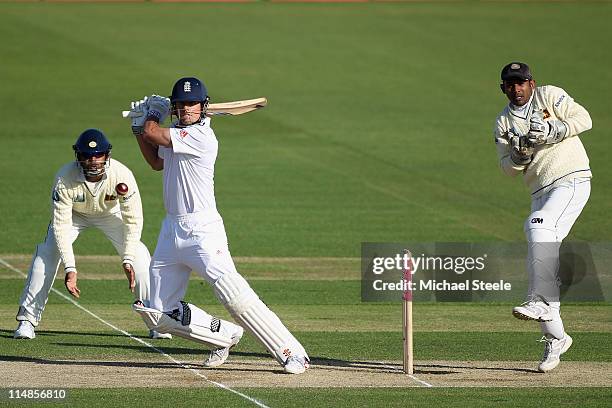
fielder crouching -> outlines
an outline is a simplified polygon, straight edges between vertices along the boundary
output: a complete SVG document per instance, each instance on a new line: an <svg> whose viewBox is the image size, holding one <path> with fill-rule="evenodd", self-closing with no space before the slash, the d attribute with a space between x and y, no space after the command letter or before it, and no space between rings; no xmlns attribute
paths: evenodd
<svg viewBox="0 0 612 408"><path fill-rule="evenodd" d="M239 342L245 328L259 340L284 368L286 373L299 374L305 372L309 365L309 359L304 348L279 319L260 299L247 282L237 271L231 257L223 221L217 209L214 191L214 169L218 148L218 141L205 114L209 99L204 84L195 77L181 78L173 87L171 99L155 95L132 104L132 129L144 158L154 170L163 170L163 197L167 216L163 222L151 264L151 297L150 308L136 302L133 309L140 314L151 329L174 334L213 347L204 365L208 367L220 366L228 357L230 348ZM216 318L194 305L183 301L192 270L213 286L215 294L239 325ZM170 129L159 126L170 114L178 116Z"/></svg>
<svg viewBox="0 0 612 408"><path fill-rule="evenodd" d="M592 125L589 113L562 89L554 86L536 86L528 65L514 61L503 68L501 74L501 89L510 102L497 118L494 133L501 168L507 175L514 176L521 173L531 192L531 212L524 225L528 246L527 268L529 276L529 288L526 303L513 309L513 315L519 319L540 321L545 348L543 357L538 367L539 371L546 372L558 367L560 356L572 346L572 338L565 332L560 313L559 249L562 241L568 234L587 202L590 194L590 180L592 176L586 152L578 135L590 129Z"/></svg>
<svg viewBox="0 0 612 408"><path fill-rule="evenodd" d="M52 192L52 219L44 242L38 245L32 261L16 318L20 323L14 334L14 338L31 339L35 338L35 328L39 323L61 260L65 268L65 285L70 294L77 298L81 295L77 283L77 269L72 245L82 231L91 227L100 229L111 242L122 259L122 267L129 281L129 288L137 298L149 303L149 271L150 253L140 239L143 223L142 207L138 188L132 173L126 166L110 157L112 146L104 134L98 129L87 129L78 138L73 148L77 160L64 165L57 174ZM151 332L150 337L170 337Z"/></svg>

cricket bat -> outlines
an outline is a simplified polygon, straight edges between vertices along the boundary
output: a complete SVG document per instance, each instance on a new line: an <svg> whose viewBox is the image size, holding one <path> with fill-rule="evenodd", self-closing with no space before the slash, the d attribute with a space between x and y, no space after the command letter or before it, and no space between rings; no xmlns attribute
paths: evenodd
<svg viewBox="0 0 612 408"><path fill-rule="evenodd" d="M253 99L219 103L212 103L208 105L205 115L210 117L217 116L232 116L244 114L265 107L267 104L267 99L263 97ZM142 114L129 111L122 111L122 116L125 118L130 118L139 116Z"/></svg>

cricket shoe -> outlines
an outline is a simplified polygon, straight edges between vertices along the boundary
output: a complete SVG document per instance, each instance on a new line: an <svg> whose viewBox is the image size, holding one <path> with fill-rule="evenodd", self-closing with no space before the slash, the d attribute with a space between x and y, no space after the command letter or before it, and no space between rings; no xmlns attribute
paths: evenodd
<svg viewBox="0 0 612 408"><path fill-rule="evenodd" d="M230 349L238 343L243 335L244 331L243 327L239 327L239 329L231 338L231 342L230 346L211 350L209 357L204 361L203 365L206 367L211 368L219 366L223 364L227 359L229 355Z"/></svg>
<svg viewBox="0 0 612 408"><path fill-rule="evenodd" d="M526 302L519 306L513 308L512 314L518 319L527 320L533 320L541 322L552 321L553 317L551 310L551 308L547 302L542 299L542 301L530 301Z"/></svg>
<svg viewBox="0 0 612 408"><path fill-rule="evenodd" d="M149 333L149 338L154 339L172 339L172 335L169 333L161 333L159 332L154 330L150 330Z"/></svg>
<svg viewBox="0 0 612 408"><path fill-rule="evenodd" d="M25 320L20 322L17 328L14 333L14 339L35 339L35 332L34 327L31 322Z"/></svg>
<svg viewBox="0 0 612 408"><path fill-rule="evenodd" d="M558 366L560 362L560 355L564 354L569 349L573 342L572 338L566 333L562 339L557 339L549 335L543 336L540 341L545 343L544 355L538 367L539 372L547 372L552 370Z"/></svg>
<svg viewBox="0 0 612 408"><path fill-rule="evenodd" d="M301 374L305 372L309 367L309 359L304 356L300 356L296 355L297 356L290 356L287 360L284 367L284 372L291 374Z"/></svg>

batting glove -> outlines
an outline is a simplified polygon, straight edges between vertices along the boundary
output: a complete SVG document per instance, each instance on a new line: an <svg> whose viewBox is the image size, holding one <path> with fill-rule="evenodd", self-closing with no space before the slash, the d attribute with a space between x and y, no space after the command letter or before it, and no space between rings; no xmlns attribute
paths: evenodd
<svg viewBox="0 0 612 408"><path fill-rule="evenodd" d="M510 154L511 160L518 165L527 165L531 162L533 158L534 148L529 142L525 136L511 136L510 139L510 147L511 145Z"/></svg>
<svg viewBox="0 0 612 408"><path fill-rule="evenodd" d="M530 120L530 129L527 136L530 143L535 146L546 144L554 144L559 142L565 138L567 134L567 127L564 122L557 120L544 120L543 114L540 110L536 112L534 112Z"/></svg>
<svg viewBox="0 0 612 408"><path fill-rule="evenodd" d="M131 109L130 116L132 119L132 126L131 124L133 134L136 136L142 135L144 127L145 122L148 114L148 108L146 102L148 98L145 96L143 100L131 102Z"/></svg>
<svg viewBox="0 0 612 408"><path fill-rule="evenodd" d="M157 119L158 123L163 123L170 113L170 99L168 98L157 95L153 95L147 99L146 104L148 108L148 112L147 117L153 117Z"/></svg>

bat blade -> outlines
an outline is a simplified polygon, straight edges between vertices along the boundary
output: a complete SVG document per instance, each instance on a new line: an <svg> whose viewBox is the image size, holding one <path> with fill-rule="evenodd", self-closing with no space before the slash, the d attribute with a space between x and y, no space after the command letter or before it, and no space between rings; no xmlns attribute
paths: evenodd
<svg viewBox="0 0 612 408"><path fill-rule="evenodd" d="M239 115L263 108L267 105L267 99L263 97L246 100L209 104L205 115L211 117L216 116L232 116ZM142 116L142 113L140 113L129 111L122 111L122 116L125 118L130 118Z"/></svg>

